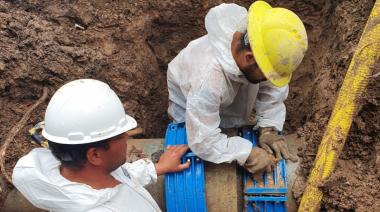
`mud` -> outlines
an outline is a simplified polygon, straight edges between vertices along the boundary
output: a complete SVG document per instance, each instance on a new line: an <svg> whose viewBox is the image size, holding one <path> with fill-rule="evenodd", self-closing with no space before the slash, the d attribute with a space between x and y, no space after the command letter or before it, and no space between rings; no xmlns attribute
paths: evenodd
<svg viewBox="0 0 380 212"><path fill-rule="evenodd" d="M298 153L302 158L300 173L304 180L293 189L295 197L300 197L305 184L305 180L310 173L317 151L318 145L322 137L341 85L364 26L374 1L325 1L321 6L321 14L318 21L314 20L315 16L305 18L307 24L309 19L313 28L307 32L312 43L308 56L299 71L306 70L304 74L296 75L291 87L290 97L288 101L288 116L287 129L298 129L297 132L306 146ZM380 196L379 192L380 186L380 176L376 171L380 165L376 165L377 153L376 148L379 144L380 112L380 78L373 73L375 77L371 77L367 90L361 101L357 116L354 120L344 148L332 177L325 182L321 182L324 194L321 211L380 211L380 206L378 202ZM292 122L296 124L300 123L302 126L292 125ZM375 68L375 72L379 72L380 68Z"/></svg>
<svg viewBox="0 0 380 212"><path fill-rule="evenodd" d="M205 34L203 20L207 10L223 1L217 0L171 1L167 0L151 1L112 1L108 0L56 1L16 0L8 1L0 0L0 117L0 140L4 141L8 132L21 118L25 110L41 96L43 86L49 87L51 97L55 90L67 82L79 78L93 78L108 82L121 98L127 112L136 118L141 127L145 129L145 137L164 137L166 124L170 122L166 112L167 105L166 70L168 62L191 40ZM290 0L286 1L272 0L273 5L286 7L296 12L305 23L309 39L309 49L305 58L299 69L295 74L291 83L289 96L286 102L288 112L285 128L287 133L297 132L305 144L298 154L302 159L299 179L306 179L313 164L317 149L347 69L373 4L375 0ZM322 210L331 211L379 211L380 189L380 134L380 77L374 73L353 124L345 147L339 159L337 167L331 178L322 185L324 194ZM28 152L34 146L30 144L27 130L35 123L42 120L48 100L36 109L21 132L16 136L6 156L7 169L9 174L17 159ZM299 201L305 180L299 180L298 186L292 190ZM247 8L251 1L235 1Z"/></svg>

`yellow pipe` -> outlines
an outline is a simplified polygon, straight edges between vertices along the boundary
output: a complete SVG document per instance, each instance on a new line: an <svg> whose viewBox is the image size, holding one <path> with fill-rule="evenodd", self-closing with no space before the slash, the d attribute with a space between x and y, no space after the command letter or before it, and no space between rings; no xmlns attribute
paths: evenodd
<svg viewBox="0 0 380 212"><path fill-rule="evenodd" d="M335 166L336 161L343 147L352 122L353 117L356 113L360 97L363 95L368 84L368 80L372 73L376 62L379 62L380 56L380 0L377 0L375 3L353 57L345 77L343 84L341 88L333 111L318 150L314 166L309 177L307 186L304 192L298 212L299 211L319 211L323 193L318 187L321 182L330 176Z"/></svg>

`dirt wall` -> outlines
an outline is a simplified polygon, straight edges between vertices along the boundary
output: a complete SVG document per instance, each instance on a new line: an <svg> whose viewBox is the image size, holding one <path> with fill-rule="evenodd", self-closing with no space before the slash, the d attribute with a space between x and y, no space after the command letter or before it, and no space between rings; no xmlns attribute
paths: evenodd
<svg viewBox="0 0 380 212"><path fill-rule="evenodd" d="M203 20L208 9L222 2L218 0L140 1L136 0L122 1L101 0L95 1L56 0L50 1L44 0L8 1L0 0L0 116L0 140L5 140L8 131L20 120L24 113L41 95L43 86L49 88L49 96L66 82L79 78L93 78L108 82L121 98L127 112L136 118L138 122L146 131L146 137L163 137L166 125L169 121L166 111L167 105L166 70L168 62L191 40L205 34ZM289 97L286 102L288 113L285 127L287 132L297 132L305 144L299 153L302 160L300 174L304 178L309 174L317 149L340 87L359 38L373 4L375 0L291 0L285 1L271 0L272 5L286 7L296 12L305 23L309 39L309 49L304 61L291 80ZM333 176L323 184L324 195L322 210L335 211L379 211L380 189L379 174L376 174L377 149L380 149L379 122L380 118L379 107L379 76L373 76L371 80L357 116L354 121L348 140ZM21 132L17 135L7 155L7 165L9 173L17 159L34 147L29 142L27 131L33 124L43 119L44 111L49 100L36 109ZM304 183L302 179L294 191L297 198L301 196ZM248 8L250 1L235 1Z"/></svg>

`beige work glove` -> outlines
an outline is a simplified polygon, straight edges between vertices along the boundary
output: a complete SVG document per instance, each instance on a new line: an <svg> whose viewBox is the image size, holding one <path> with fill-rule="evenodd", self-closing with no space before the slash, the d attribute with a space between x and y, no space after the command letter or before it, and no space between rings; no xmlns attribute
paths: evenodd
<svg viewBox="0 0 380 212"><path fill-rule="evenodd" d="M253 174L260 174L260 173L265 171L270 172L276 162L274 157L266 152L265 150L257 147L253 147L250 154L247 159L244 165L243 166L246 170Z"/></svg>
<svg viewBox="0 0 380 212"><path fill-rule="evenodd" d="M276 158L278 160L284 159L288 161L289 160L293 162L297 162L298 161L298 157L294 155L290 154L287 144L286 144L284 136L279 134L277 130L273 127L266 127L262 128L259 128L259 134L258 145L265 150L270 154L273 154Z"/></svg>

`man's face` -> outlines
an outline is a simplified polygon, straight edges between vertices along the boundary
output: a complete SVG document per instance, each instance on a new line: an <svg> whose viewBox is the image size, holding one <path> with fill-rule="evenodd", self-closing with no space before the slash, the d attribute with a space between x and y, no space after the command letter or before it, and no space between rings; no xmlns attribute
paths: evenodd
<svg viewBox="0 0 380 212"><path fill-rule="evenodd" d="M241 68L239 67L249 82L256 84L267 80L255 61L250 63L245 63Z"/></svg>
<svg viewBox="0 0 380 212"><path fill-rule="evenodd" d="M250 49L243 47L242 39L244 38L245 34L239 32L235 32L233 36L233 40L231 44L232 53L236 63L243 74L244 74L248 81L255 84L267 80L265 76L262 72L257 64L253 53Z"/></svg>
<svg viewBox="0 0 380 212"><path fill-rule="evenodd" d="M127 145L128 135L127 133L123 133L113 138L109 141L109 149L105 150L103 156L104 154L104 164L107 170L111 172L112 171L113 171L122 165L126 162L127 154Z"/></svg>

